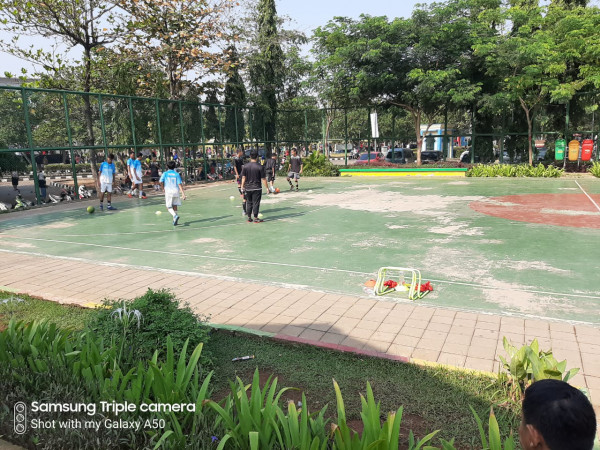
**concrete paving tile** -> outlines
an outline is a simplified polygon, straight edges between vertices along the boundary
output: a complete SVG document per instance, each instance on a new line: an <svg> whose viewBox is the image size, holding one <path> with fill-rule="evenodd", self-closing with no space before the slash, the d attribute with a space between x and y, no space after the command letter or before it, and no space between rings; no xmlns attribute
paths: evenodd
<svg viewBox="0 0 600 450"><path fill-rule="evenodd" d="M398 334L392 343L405 346L416 347L420 340L420 338L419 337L409 336L411 335Z"/></svg>
<svg viewBox="0 0 600 450"><path fill-rule="evenodd" d="M422 329L422 330L426 329L429 323L427 320L425 320L409 318L404 324L405 327Z"/></svg>
<svg viewBox="0 0 600 450"><path fill-rule="evenodd" d="M424 329L418 328L414 328L406 325L400 330L400 334L414 337L421 338L424 332Z"/></svg>
<svg viewBox="0 0 600 450"><path fill-rule="evenodd" d="M299 337L310 340L317 341L318 341L324 336L325 332L319 331L312 329L305 329L299 336Z"/></svg>
<svg viewBox="0 0 600 450"><path fill-rule="evenodd" d="M389 347L386 352L388 354L407 357L408 358L410 358L414 350L414 347L405 345L397 344L392 343Z"/></svg>
<svg viewBox="0 0 600 450"><path fill-rule="evenodd" d="M363 348L363 347L367 341L366 339L361 339L357 337L351 336L347 336L341 343L341 345L349 347L351 347L359 349Z"/></svg>
<svg viewBox="0 0 600 450"><path fill-rule="evenodd" d="M466 361L466 356L457 354L447 353L442 352L438 357L437 362L441 364L449 365L457 367L464 367L465 359Z"/></svg>
<svg viewBox="0 0 600 450"><path fill-rule="evenodd" d="M476 321L477 320L471 319L467 319L455 318L455 319L452 324L453 328L458 327L471 329L475 329Z"/></svg>
<svg viewBox="0 0 600 450"><path fill-rule="evenodd" d="M430 322L427 327L425 331L432 331L448 333L451 329L451 325L446 323L442 323Z"/></svg>
<svg viewBox="0 0 600 450"><path fill-rule="evenodd" d="M576 326L575 327L577 336L587 335L592 336L598 337L600 340L600 328L596 328L588 326L582 325L578 325Z"/></svg>
<svg viewBox="0 0 600 450"><path fill-rule="evenodd" d="M347 336L342 334L331 333L327 332L329 333L325 333L320 339L320 342L335 344L339 344L347 338Z"/></svg>
<svg viewBox="0 0 600 450"><path fill-rule="evenodd" d="M468 369L479 371L492 372L494 367L494 362L492 359L488 359L472 357L467 357L463 366Z"/></svg>
<svg viewBox="0 0 600 450"><path fill-rule="evenodd" d="M439 350L426 349L420 348L415 348L412 354L411 358L414 359L427 361L432 362L437 362L440 352Z"/></svg>
<svg viewBox="0 0 600 450"><path fill-rule="evenodd" d="M487 339L491 339L498 340L500 336L499 332L495 330L491 330L478 328L475 328L474 333L474 340L482 338Z"/></svg>
<svg viewBox="0 0 600 450"><path fill-rule="evenodd" d="M361 320L356 326L356 328L362 328L374 331L378 329L381 324L381 321Z"/></svg>
<svg viewBox="0 0 600 450"><path fill-rule="evenodd" d="M442 348L442 352L445 353L460 355L466 356L468 354L469 346L467 345L455 343L451 343L446 341L443 346Z"/></svg>
<svg viewBox="0 0 600 450"><path fill-rule="evenodd" d="M390 333L379 331L375 331L375 333L371 336L370 340L385 342L390 343L394 341L394 340L397 335L397 333Z"/></svg>
<svg viewBox="0 0 600 450"><path fill-rule="evenodd" d="M469 337L469 338L473 336L474 332L474 327L470 327L458 326L454 324L450 330L449 334L461 335L465 335Z"/></svg>
<svg viewBox="0 0 600 450"><path fill-rule="evenodd" d="M436 308L434 313L432 319L435 317L446 317L453 318L455 317L457 313L456 311L440 308Z"/></svg>
<svg viewBox="0 0 600 450"><path fill-rule="evenodd" d="M469 346L471 342L472 338L472 335L451 333L447 335L446 339L446 343L456 344Z"/></svg>
<svg viewBox="0 0 600 450"><path fill-rule="evenodd" d="M372 336L375 331L376 330L372 330L361 328L353 328L348 334L353 337L362 339L367 340Z"/></svg>
<svg viewBox="0 0 600 450"><path fill-rule="evenodd" d="M432 316L430 320L429 325L430 326L433 324L446 324L450 326L454 320L454 316L438 316L434 314L434 316Z"/></svg>
<svg viewBox="0 0 600 450"><path fill-rule="evenodd" d="M430 339L426 339L422 338L418 343L416 348L419 349L427 349L432 350L441 351L442 347L443 347L444 343L442 340Z"/></svg>
<svg viewBox="0 0 600 450"><path fill-rule="evenodd" d="M487 347L483 347L471 346L468 351L467 355L470 357L493 360L495 357L496 351L495 347L491 349Z"/></svg>
<svg viewBox="0 0 600 450"><path fill-rule="evenodd" d="M573 325L565 323L559 322L549 322L551 332L574 333L575 333L575 328Z"/></svg>
<svg viewBox="0 0 600 450"><path fill-rule="evenodd" d="M387 352L387 351L391 345L391 342L385 342L381 341L369 340L365 345L363 348L372 350L383 353Z"/></svg>
<svg viewBox="0 0 600 450"><path fill-rule="evenodd" d="M402 324L392 324L383 322L376 331L398 334L402 328Z"/></svg>

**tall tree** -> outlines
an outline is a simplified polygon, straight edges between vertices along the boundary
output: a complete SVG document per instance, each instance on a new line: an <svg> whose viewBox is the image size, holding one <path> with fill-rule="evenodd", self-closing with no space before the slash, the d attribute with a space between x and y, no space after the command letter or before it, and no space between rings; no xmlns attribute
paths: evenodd
<svg viewBox="0 0 600 450"><path fill-rule="evenodd" d="M250 83L256 99L256 105L261 116L265 139L267 156L270 156L273 143L276 136L277 94L282 87L284 66L284 55L280 43L278 28L278 21L275 0L259 0L258 7L258 23L257 52L249 61L249 75Z"/></svg>
<svg viewBox="0 0 600 450"><path fill-rule="evenodd" d="M223 15L233 4L232 0L120 0L121 7L130 15L127 25L128 34L123 42L125 48L132 49L138 54L162 68L168 78L170 99L182 99L186 89L185 77L189 77L189 82L193 83L208 75L221 73L227 62L224 53L217 48L223 36Z"/></svg>
<svg viewBox="0 0 600 450"><path fill-rule="evenodd" d="M225 84L224 93L224 102L226 106L224 128L224 137L229 142L237 142L238 140L245 141L245 128L244 109L247 105L247 93L245 85L240 72L240 64L237 51L233 45L228 50L230 62L229 67L229 75Z"/></svg>
<svg viewBox="0 0 600 450"><path fill-rule="evenodd" d="M83 52L82 90L89 93L92 89L92 61L94 52L115 41L119 29L113 26L116 20L114 13L117 3L105 0L92 0L80 1L58 0L31 1L26 0L0 0L0 17L5 29L16 36L8 43L3 41L0 45L3 50L23 59L39 64L48 69L60 67L64 64L64 57L54 55L41 49L33 49L19 46L19 35L41 36L63 42L70 48L79 47ZM89 96L85 95L83 99L87 136L86 145L94 146L95 141L91 102ZM91 150L92 173L97 177L96 156L95 151Z"/></svg>

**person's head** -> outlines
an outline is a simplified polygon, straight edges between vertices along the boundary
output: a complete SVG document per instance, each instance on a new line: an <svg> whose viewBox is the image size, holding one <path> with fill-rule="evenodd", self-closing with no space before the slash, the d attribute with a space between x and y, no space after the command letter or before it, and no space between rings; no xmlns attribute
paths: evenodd
<svg viewBox="0 0 600 450"><path fill-rule="evenodd" d="M242 157L244 153L242 149L240 149L242 148L238 149L237 153L239 157Z"/></svg>
<svg viewBox="0 0 600 450"><path fill-rule="evenodd" d="M297 150L296 148L292 148L292 155L295 156L297 155Z"/></svg>
<svg viewBox="0 0 600 450"><path fill-rule="evenodd" d="M276 159L277 157L277 153L275 152L273 152L271 156L273 158L271 159Z"/></svg>
<svg viewBox="0 0 600 450"><path fill-rule="evenodd" d="M168 169L170 170L174 170L176 166L176 163L173 161L169 161L167 164Z"/></svg>
<svg viewBox="0 0 600 450"><path fill-rule="evenodd" d="M250 158L253 160L257 160L258 156L258 149L252 149L250 153Z"/></svg>
<svg viewBox="0 0 600 450"><path fill-rule="evenodd" d="M585 395L579 390L560 380L541 380L534 383L526 389L522 407L522 419L519 431L520 442L524 450L536 449L551 450L567 449L574 450L592 450L596 433L596 421L594 409Z"/></svg>
<svg viewBox="0 0 600 450"><path fill-rule="evenodd" d="M130 158L133 159L134 159L135 155L135 153L132 149L129 153Z"/></svg>
<svg viewBox="0 0 600 450"><path fill-rule="evenodd" d="M139 153L138 153L137 157L140 161L143 157L143 154L141 152Z"/></svg>
<svg viewBox="0 0 600 450"><path fill-rule="evenodd" d="M110 165L114 159L114 154L109 154L107 158L107 161Z"/></svg>

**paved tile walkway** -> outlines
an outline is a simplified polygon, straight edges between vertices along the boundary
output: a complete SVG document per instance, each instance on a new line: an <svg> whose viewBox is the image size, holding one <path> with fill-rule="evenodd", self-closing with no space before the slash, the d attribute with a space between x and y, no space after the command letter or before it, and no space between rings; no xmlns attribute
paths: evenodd
<svg viewBox="0 0 600 450"><path fill-rule="evenodd" d="M133 298L145 292L147 288L170 288L200 314L209 315L212 323L247 328L275 334L281 338L316 344L340 350L358 350L364 353L404 360L435 362L473 370L498 372L499 366L498 355L504 355L502 339L505 335L516 345L538 338L542 349L552 348L557 359L568 359L568 367L580 367L582 371L573 379L573 384L589 389L595 405L600 405L600 328L567 323L458 311L441 308L420 306L416 303L398 303L380 300L243 282L147 268L131 268L126 265L79 262L64 258L50 258L0 250L0 289L8 289L64 303L79 304L98 302L105 298Z"/></svg>

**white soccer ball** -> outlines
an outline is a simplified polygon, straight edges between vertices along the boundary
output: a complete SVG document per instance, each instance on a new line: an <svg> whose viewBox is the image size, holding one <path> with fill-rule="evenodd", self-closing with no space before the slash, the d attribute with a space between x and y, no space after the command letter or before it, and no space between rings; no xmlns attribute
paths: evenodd
<svg viewBox="0 0 600 450"><path fill-rule="evenodd" d="M233 195L228 198L232 201L236 199L235 198Z"/></svg>
<svg viewBox="0 0 600 450"><path fill-rule="evenodd" d="M263 218L263 214L261 213L259 213L257 217L260 219L262 219Z"/></svg>
<svg viewBox="0 0 600 450"><path fill-rule="evenodd" d="M308 193L310 194L314 191L311 190L309 190Z"/></svg>
<svg viewBox="0 0 600 450"><path fill-rule="evenodd" d="M156 211L155 215L156 213L156 215L160 215L163 213L160 211Z"/></svg>

